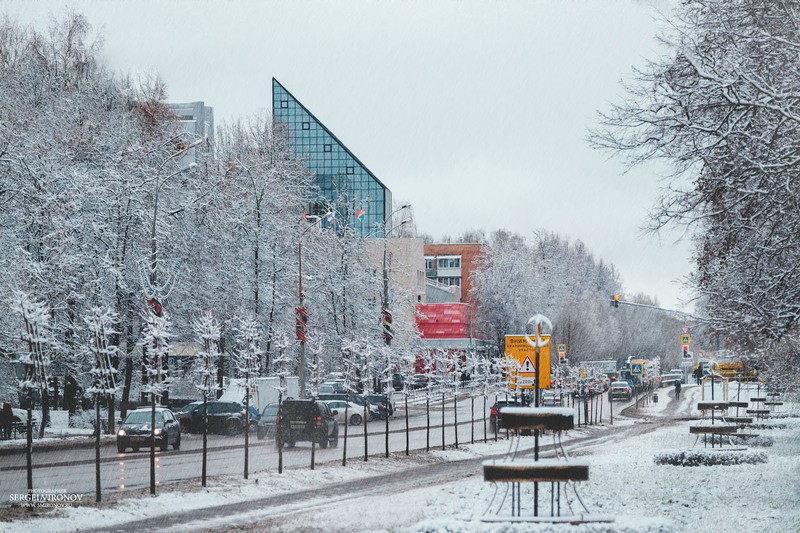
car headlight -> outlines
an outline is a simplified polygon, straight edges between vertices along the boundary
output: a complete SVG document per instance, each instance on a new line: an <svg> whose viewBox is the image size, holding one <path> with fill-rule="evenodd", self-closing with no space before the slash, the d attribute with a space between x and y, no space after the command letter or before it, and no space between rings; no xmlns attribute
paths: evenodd
<svg viewBox="0 0 800 533"><path fill-rule="evenodd" d="M125 437L127 435L125 430L124 429L120 429L117 434L117 436L121 437Z"/></svg>
<svg viewBox="0 0 800 533"><path fill-rule="evenodd" d="M160 435L162 431L161 428L155 428L153 433L157 436L158 435Z"/></svg>

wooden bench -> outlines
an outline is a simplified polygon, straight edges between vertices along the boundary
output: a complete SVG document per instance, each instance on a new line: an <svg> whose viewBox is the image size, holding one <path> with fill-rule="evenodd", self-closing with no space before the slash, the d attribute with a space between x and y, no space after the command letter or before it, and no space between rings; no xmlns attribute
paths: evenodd
<svg viewBox="0 0 800 533"><path fill-rule="evenodd" d="M729 409L729 402L725 401L714 401L712 402L698 402L697 409L701 411L710 410L721 411Z"/></svg>
<svg viewBox="0 0 800 533"><path fill-rule="evenodd" d="M747 408L746 413L758 416L766 416L772 413L767 409L748 409Z"/></svg>
<svg viewBox="0 0 800 533"><path fill-rule="evenodd" d="M751 417L726 417L728 416L724 417L724 421L728 423L745 424L749 424L753 422L753 418Z"/></svg>
<svg viewBox="0 0 800 533"><path fill-rule="evenodd" d="M745 439L758 437L759 435L760 434L748 433L734 433L729 435L731 436L729 437L736 437Z"/></svg>
<svg viewBox="0 0 800 533"><path fill-rule="evenodd" d="M774 392L770 392L769 394L768 392L766 396L770 397L775 398L780 396L780 393Z"/></svg>
<svg viewBox="0 0 800 533"><path fill-rule="evenodd" d="M588 480L589 470L589 463L575 462L567 462L556 460L541 460L537 461L526 459L516 459L512 462L491 460L483 462L484 481L491 482L551 482L584 481Z"/></svg>
<svg viewBox="0 0 800 533"><path fill-rule="evenodd" d="M13 439L26 437L27 427L27 421L20 421L18 422L12 422L11 431L12 429L11 438ZM36 434L38 430L38 425L36 421L32 421L32 434Z"/></svg>
<svg viewBox="0 0 800 533"><path fill-rule="evenodd" d="M730 434L734 433L738 430L737 426L733 425L712 425L708 426L689 426L690 434Z"/></svg>
<svg viewBox="0 0 800 533"><path fill-rule="evenodd" d="M750 398L750 402L765 402L767 398L763 397L753 397L755 398Z"/></svg>
<svg viewBox="0 0 800 533"><path fill-rule="evenodd" d="M508 429L525 430L549 430L560 431L573 429L574 425L574 416L573 409L569 408L551 407L503 407L501 411L503 426Z"/></svg>
<svg viewBox="0 0 800 533"><path fill-rule="evenodd" d="M733 401L729 401L731 402L728 402L730 408L746 408L749 406L749 402Z"/></svg>
<svg viewBox="0 0 800 533"><path fill-rule="evenodd" d="M777 401L768 401L763 403L766 406L782 406L783 404L783 402Z"/></svg>

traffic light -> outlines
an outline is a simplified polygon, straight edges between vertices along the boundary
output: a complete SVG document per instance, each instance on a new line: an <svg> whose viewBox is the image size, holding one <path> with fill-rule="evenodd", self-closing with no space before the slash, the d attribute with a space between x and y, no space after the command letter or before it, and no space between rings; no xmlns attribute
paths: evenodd
<svg viewBox="0 0 800 533"><path fill-rule="evenodd" d="M689 350L689 346L687 345L683 345L682 348L682 354L684 359L688 359L692 357L691 356L688 350Z"/></svg>
<svg viewBox="0 0 800 533"><path fill-rule="evenodd" d="M614 294L611 299L611 305L616 308L620 307L619 306L620 297L618 294Z"/></svg>
<svg viewBox="0 0 800 533"><path fill-rule="evenodd" d="M306 342L307 328L308 318L307 309L304 307L296 307L296 333L297 339L302 342Z"/></svg>

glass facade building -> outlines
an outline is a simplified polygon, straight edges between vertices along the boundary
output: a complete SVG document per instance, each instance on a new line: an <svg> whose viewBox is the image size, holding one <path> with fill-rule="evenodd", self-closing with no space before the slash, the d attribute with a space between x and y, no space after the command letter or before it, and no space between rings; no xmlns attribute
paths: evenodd
<svg viewBox="0 0 800 533"><path fill-rule="evenodd" d="M309 214L320 216L333 209L335 214L337 226L341 227L345 224L363 236L383 237L383 224L393 208L391 191L323 124L281 84L273 78L273 119L276 126L282 125L297 155L306 159L307 166L315 177L320 189L320 197L308 210Z"/></svg>

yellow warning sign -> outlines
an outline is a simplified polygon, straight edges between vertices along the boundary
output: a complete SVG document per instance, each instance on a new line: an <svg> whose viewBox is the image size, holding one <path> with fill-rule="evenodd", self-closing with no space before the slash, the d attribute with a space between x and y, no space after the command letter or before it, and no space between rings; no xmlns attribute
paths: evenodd
<svg viewBox="0 0 800 533"><path fill-rule="evenodd" d="M516 362L516 368L509 372L510 389L534 389L537 370L535 364L536 360L534 347L529 344L524 335L505 335L505 356ZM550 335L541 335L542 341L548 341L546 345L540 348L539 361L540 365L539 388L550 388ZM534 341L535 337L531 336Z"/></svg>

